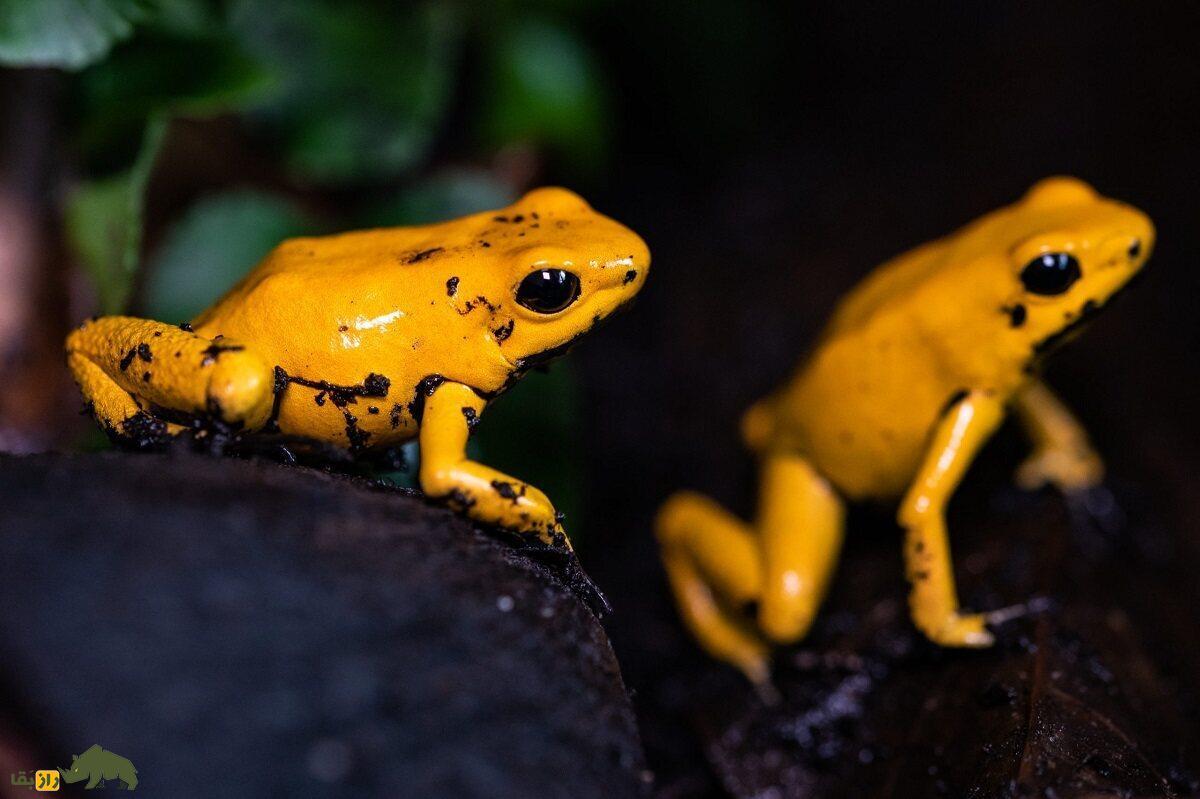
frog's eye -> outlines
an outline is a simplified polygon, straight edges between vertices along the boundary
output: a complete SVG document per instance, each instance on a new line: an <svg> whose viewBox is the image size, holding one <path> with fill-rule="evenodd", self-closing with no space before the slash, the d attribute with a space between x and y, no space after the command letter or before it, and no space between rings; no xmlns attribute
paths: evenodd
<svg viewBox="0 0 1200 799"><path fill-rule="evenodd" d="M1023 285L1029 292L1040 295L1051 296L1063 294L1082 276L1078 260L1068 253L1043 253L1032 260L1025 266L1020 275Z"/></svg>
<svg viewBox="0 0 1200 799"><path fill-rule="evenodd" d="M561 269L542 269L530 273L520 284L516 293L516 299L519 304L535 312L543 314L552 314L563 310L578 298L580 291L580 281L576 275Z"/></svg>

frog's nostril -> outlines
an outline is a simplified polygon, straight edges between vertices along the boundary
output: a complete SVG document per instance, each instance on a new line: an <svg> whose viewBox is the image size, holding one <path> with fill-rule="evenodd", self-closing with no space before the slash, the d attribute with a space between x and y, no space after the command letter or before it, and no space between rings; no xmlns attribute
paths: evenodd
<svg viewBox="0 0 1200 799"><path fill-rule="evenodd" d="M1134 238L1130 244L1127 251L1129 258L1133 259L1140 256L1142 249L1142 243L1140 238Z"/></svg>

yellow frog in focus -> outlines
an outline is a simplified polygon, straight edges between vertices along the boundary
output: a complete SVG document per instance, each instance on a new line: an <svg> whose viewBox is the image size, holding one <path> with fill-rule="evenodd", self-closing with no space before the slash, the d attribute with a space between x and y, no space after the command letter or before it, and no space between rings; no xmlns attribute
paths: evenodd
<svg viewBox="0 0 1200 799"><path fill-rule="evenodd" d="M552 540L562 531L553 505L540 490L465 457L466 442L487 404L532 368L560 354L595 325L632 299L644 284L649 266L648 247L634 232L592 210L583 199L564 189L546 188L530 192L507 208L433 225L373 230L285 241L218 302L190 323L177 326L128 317L106 317L86 322L67 338L68 365L99 423L119 442L154 447L194 427L218 424L234 430L277 432L331 443L356 453L392 447L416 437L421 453L419 483L428 496L442 498L474 519Z"/></svg>
<svg viewBox="0 0 1200 799"><path fill-rule="evenodd" d="M1039 182L1017 203L987 215L947 237L919 247L879 267L842 301L817 346L788 383L745 413L742 438L761 460L758 517L749 526L702 495L684 492L669 498L655 523L668 578L685 622L709 654L735 665L757 684L768 680L768 642L791 643L806 635L829 583L843 537L843 499L899 501L898 521L905 531L904 553L913 622L930 640L948 647L985 647L993 642L986 615L959 611L945 524L945 507L969 465L1011 407L1031 437L1034 450L1015 476L1020 487L1032 488L1049 483L1068 493L1099 483L1104 469L1080 424L1036 376L1041 358L1097 311L1142 268L1154 244L1154 226L1144 214L1068 177ZM758 605L755 619L740 611L752 603Z"/></svg>

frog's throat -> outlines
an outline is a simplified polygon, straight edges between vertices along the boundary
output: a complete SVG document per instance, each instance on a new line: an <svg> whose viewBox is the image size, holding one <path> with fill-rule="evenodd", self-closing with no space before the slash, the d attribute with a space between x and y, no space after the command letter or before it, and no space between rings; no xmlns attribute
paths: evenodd
<svg viewBox="0 0 1200 799"><path fill-rule="evenodd" d="M1139 281L1143 273L1139 271L1101 303L1090 300L1085 301L1078 317L1058 331L1033 344L1033 361L1041 361L1058 350L1064 345L1077 338L1099 313L1111 305L1115 299L1122 295L1134 284Z"/></svg>
<svg viewBox="0 0 1200 799"><path fill-rule="evenodd" d="M535 353L515 359L510 359L502 353L502 357L510 364L511 370L508 377L502 386L494 392L490 393L489 398L493 398L505 392L532 370L545 365L564 355L600 324L613 316L626 310L633 305L635 297L631 297L615 307L606 315L595 315L590 325L565 342Z"/></svg>

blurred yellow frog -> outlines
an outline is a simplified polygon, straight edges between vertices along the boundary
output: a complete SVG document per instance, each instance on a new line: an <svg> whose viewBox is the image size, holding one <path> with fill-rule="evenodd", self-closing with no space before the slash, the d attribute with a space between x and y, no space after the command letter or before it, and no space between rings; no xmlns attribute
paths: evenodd
<svg viewBox="0 0 1200 799"><path fill-rule="evenodd" d="M267 431L311 438L360 452L383 449L416 437L421 451L419 483L427 495L444 499L476 520L552 539L562 532L554 506L540 490L465 457L468 436L489 402L534 367L554 357L635 296L646 280L650 257L645 243L632 231L592 210L583 199L564 189L534 190L506 208L433 225L363 231L283 242L225 296L189 324L177 326L128 317L106 317L86 322L67 338L68 365L99 423L119 442L155 446L187 430L218 424L237 431Z"/></svg>
<svg viewBox="0 0 1200 799"><path fill-rule="evenodd" d="M686 623L709 654L736 665L759 684L767 680L769 644L799 641L810 627L834 569L843 536L843 500L898 500L913 623L932 641L948 647L983 647L993 643L985 615L959 611L944 517L946 505L969 465L1011 407L1032 439L1032 454L1015 475L1019 485L1030 488L1049 483L1068 493L1100 482L1104 468L1081 425L1036 376L1043 356L1073 333L1140 270L1155 244L1153 223L1137 209L1098 195L1089 185L1071 178L1050 178L1035 185L1018 203L989 214L949 236L923 245L879 267L843 300L816 347L788 383L744 414L742 436L761 461L758 512L753 524L744 523L704 496L684 491L662 506L655 524L669 581ZM757 606L754 619L740 611Z"/></svg>

